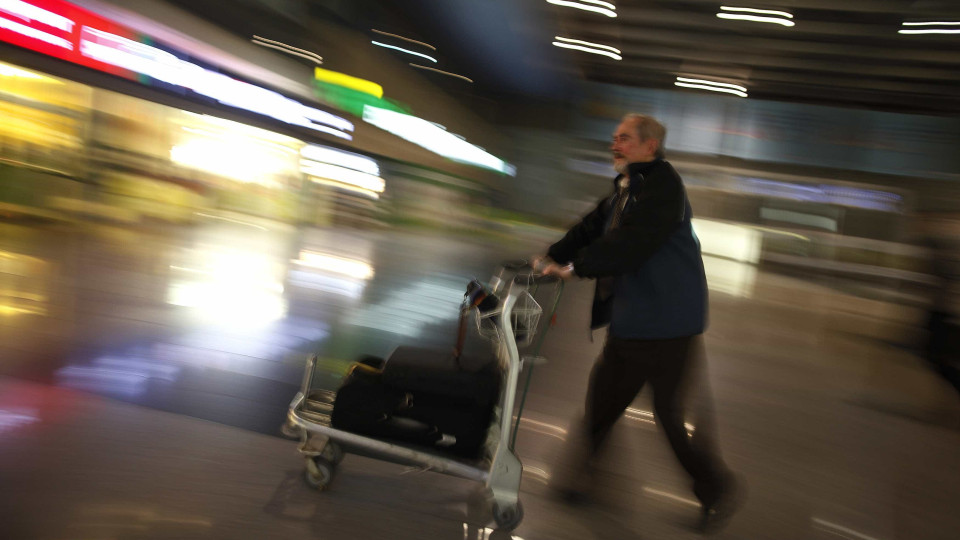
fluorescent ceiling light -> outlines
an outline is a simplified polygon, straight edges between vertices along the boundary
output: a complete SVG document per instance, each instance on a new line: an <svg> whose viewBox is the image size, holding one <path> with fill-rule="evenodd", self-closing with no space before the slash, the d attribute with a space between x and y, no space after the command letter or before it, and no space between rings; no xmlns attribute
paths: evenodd
<svg viewBox="0 0 960 540"><path fill-rule="evenodd" d="M739 12L752 13L761 15L778 16L792 19L793 15L789 12L770 10L736 7L721 6L721 11Z"/></svg>
<svg viewBox="0 0 960 540"><path fill-rule="evenodd" d="M599 49L607 50L618 54L622 51L611 46L589 42L581 40L574 39L555 36L555 39L562 42L582 45Z"/></svg>
<svg viewBox="0 0 960 540"><path fill-rule="evenodd" d="M734 20L743 20L755 22L778 24L789 27L795 26L794 22L790 20L770 17L763 17L746 15L742 15L726 13L717 13L718 18Z"/></svg>
<svg viewBox="0 0 960 540"><path fill-rule="evenodd" d="M674 83L677 86L691 88L710 90L711 91L728 93L736 95L740 97L746 98L748 94L732 89L728 89L714 86L684 83L679 81Z"/></svg>
<svg viewBox="0 0 960 540"><path fill-rule="evenodd" d="M467 77L457 74L433 68L416 64L410 63L409 65L413 67L425 70L429 70L435 72L446 75L464 80L473 84L473 80Z"/></svg>
<svg viewBox="0 0 960 540"><path fill-rule="evenodd" d="M436 51L436 47L433 46L427 43L402 36L374 29L370 29L375 33L387 36L396 38L419 45L426 47L432 50Z"/></svg>
<svg viewBox="0 0 960 540"><path fill-rule="evenodd" d="M960 34L960 29L942 28L918 28L916 29L902 29L897 33L904 34ZM933 21L929 22L902 22L903 27L935 27L939 26L943 27L956 26L960 26L960 22L948 21L944 21L936 22Z"/></svg>
<svg viewBox="0 0 960 540"><path fill-rule="evenodd" d="M257 45L272 48L283 52L310 60L318 64L323 64L323 59L319 54L303 49L292 46L288 44L254 35L251 41Z"/></svg>
<svg viewBox="0 0 960 540"><path fill-rule="evenodd" d="M372 44L383 47L397 50L405 53L414 55L422 57L427 59L437 64L437 60L425 54L413 51L392 45L382 43L375 41L371 41Z"/></svg>
<svg viewBox="0 0 960 540"><path fill-rule="evenodd" d="M905 22L901 24L904 26L943 26L960 25L960 22Z"/></svg>
<svg viewBox="0 0 960 540"><path fill-rule="evenodd" d="M574 39L555 36L556 41L552 43L554 46L587 52L589 53L607 56L616 60L622 60L621 51L613 47L605 45Z"/></svg>
<svg viewBox="0 0 960 540"><path fill-rule="evenodd" d="M612 18L618 17L615 11L616 6L612 4L598 0L581 0L577 1L563 0L547 0L548 3L555 5L599 13Z"/></svg>
<svg viewBox="0 0 960 540"><path fill-rule="evenodd" d="M729 88L741 91L742 92L747 92L747 88L742 86L733 84L713 81L701 79L682 77L678 76L677 81L689 83L693 83L706 84L721 87Z"/></svg>
<svg viewBox="0 0 960 540"><path fill-rule="evenodd" d="M559 47L571 49L600 55L607 56L616 60L622 60L621 56L611 52L595 49L580 46L571 44L563 43L555 41L552 44Z"/></svg>
<svg viewBox="0 0 960 540"><path fill-rule="evenodd" d="M512 176L516 176L516 168L480 148L461 139L426 120L413 116L365 104L363 112L363 120L437 154L453 160L486 168Z"/></svg>

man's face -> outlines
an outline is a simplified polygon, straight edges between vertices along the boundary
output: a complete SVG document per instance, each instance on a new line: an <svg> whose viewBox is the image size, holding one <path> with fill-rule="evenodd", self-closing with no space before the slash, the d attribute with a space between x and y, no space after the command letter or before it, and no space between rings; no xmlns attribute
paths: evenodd
<svg viewBox="0 0 960 540"><path fill-rule="evenodd" d="M626 174L629 163L649 162L654 160L657 146L657 141L653 139L640 140L636 127L636 120L625 120L618 127L614 133L611 148L613 155L613 164L616 171L621 174Z"/></svg>

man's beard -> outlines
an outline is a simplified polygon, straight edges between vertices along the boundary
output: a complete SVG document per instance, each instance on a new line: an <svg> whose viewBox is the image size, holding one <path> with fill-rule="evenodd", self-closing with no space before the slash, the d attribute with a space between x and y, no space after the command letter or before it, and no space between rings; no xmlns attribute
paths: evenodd
<svg viewBox="0 0 960 540"><path fill-rule="evenodd" d="M614 161L613 166L616 171L620 174L626 174L628 169L628 164L625 159L621 161Z"/></svg>

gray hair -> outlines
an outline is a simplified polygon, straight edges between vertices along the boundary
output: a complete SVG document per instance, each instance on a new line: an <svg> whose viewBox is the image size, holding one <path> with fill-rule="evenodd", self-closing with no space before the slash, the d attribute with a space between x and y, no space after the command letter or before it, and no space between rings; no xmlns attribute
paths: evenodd
<svg viewBox="0 0 960 540"><path fill-rule="evenodd" d="M655 118L648 115L636 113L630 113L624 116L623 121L635 121L636 131L641 142L650 139L656 140L658 144L655 156L660 159L665 158L664 143L666 136L666 128Z"/></svg>

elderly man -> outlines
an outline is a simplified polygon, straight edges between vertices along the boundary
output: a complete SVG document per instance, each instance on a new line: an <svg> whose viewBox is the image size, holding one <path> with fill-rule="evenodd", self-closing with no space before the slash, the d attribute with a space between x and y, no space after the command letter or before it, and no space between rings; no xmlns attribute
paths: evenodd
<svg viewBox="0 0 960 540"><path fill-rule="evenodd" d="M691 208L680 176L664 158L665 129L654 117L629 113L617 127L612 141L613 165L619 174L614 181L614 191L548 250L549 261L542 271L566 277L596 278L591 328L609 325L605 346L591 373L584 423L591 458L599 450L613 425L649 380L654 392L654 413L682 467L692 476L694 493L702 504L701 527L706 533L721 528L741 502L742 487L722 462L713 444L702 444L710 439L707 420L697 437L689 436L684 425L684 400L696 365L702 357L702 336L707 324L707 286L698 240L691 226Z"/></svg>

